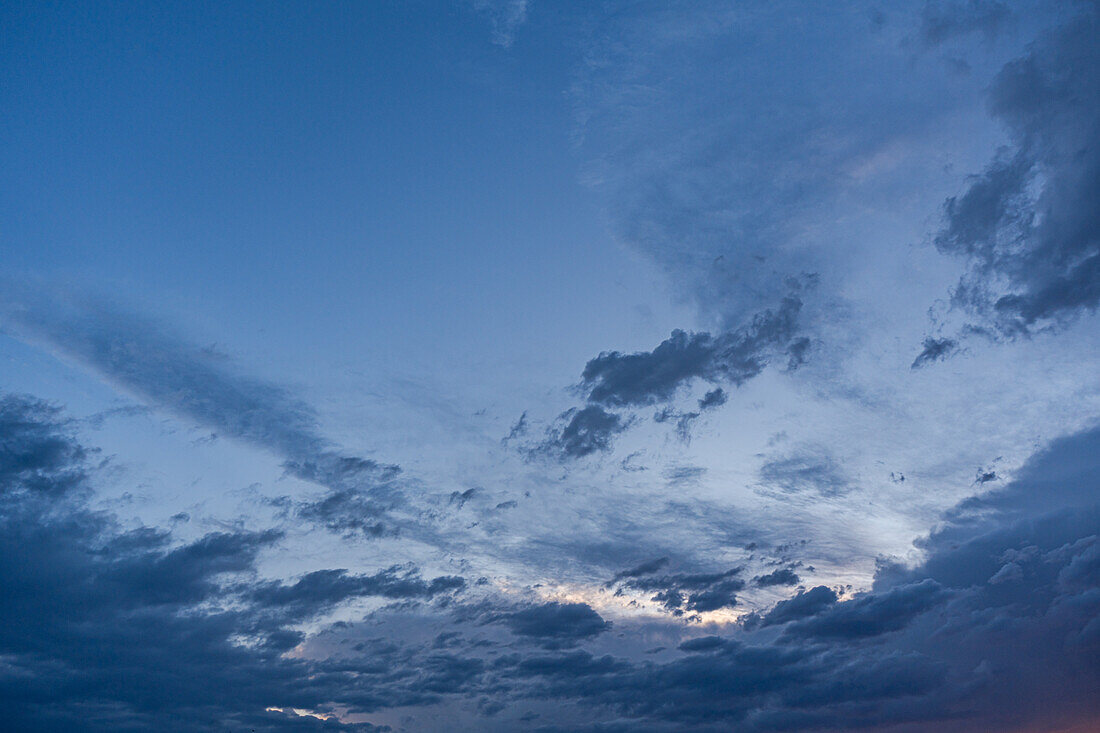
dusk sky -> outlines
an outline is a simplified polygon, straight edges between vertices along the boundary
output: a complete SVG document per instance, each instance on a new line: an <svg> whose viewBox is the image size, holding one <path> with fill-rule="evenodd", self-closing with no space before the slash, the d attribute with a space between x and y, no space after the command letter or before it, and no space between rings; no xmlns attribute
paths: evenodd
<svg viewBox="0 0 1100 733"><path fill-rule="evenodd" d="M1100 3L1083 0L553 2L549 0L82 2L4 0L0 19L0 729L48 732L824 731L1086 733L1100 729Z"/></svg>

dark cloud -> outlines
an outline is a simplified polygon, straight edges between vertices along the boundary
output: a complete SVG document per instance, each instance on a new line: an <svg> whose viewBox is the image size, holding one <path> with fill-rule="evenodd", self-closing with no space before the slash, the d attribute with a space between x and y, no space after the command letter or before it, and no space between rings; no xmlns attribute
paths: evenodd
<svg viewBox="0 0 1100 733"><path fill-rule="evenodd" d="M790 279L787 284L791 292L776 309L766 309L756 314L747 326L714 335L705 332L693 333L676 330L652 351L627 354L615 351L604 352L587 363L582 374L581 388L587 400L586 407L571 409L558 417L565 425L551 429L549 437L532 451L552 454L564 459L574 459L610 449L614 437L629 427L629 422L610 408L634 408L668 402L695 380L739 386L756 376L777 356L787 355L790 369L802 364L809 340L796 336L802 301L796 294L814 283L812 275L800 279ZM729 397L722 387L714 387L698 401L699 411L681 412L668 406L654 414L655 422L674 422L678 433L685 442L690 438L691 425L704 411L724 404Z"/></svg>
<svg viewBox="0 0 1100 733"><path fill-rule="evenodd" d="M390 533L383 519L394 504L379 496L378 490L364 490L345 488L331 490L318 497L295 503L284 497L275 501L278 505L289 508L292 504L295 516L347 537L363 536L369 538L379 538Z"/></svg>
<svg viewBox="0 0 1100 733"><path fill-rule="evenodd" d="M508 615L503 619L514 634L535 639L542 645L548 648L557 648L576 645L580 641L596 636L608 630L612 626L586 603L565 603L551 602L517 611Z"/></svg>
<svg viewBox="0 0 1100 733"><path fill-rule="evenodd" d="M659 603L676 617L690 611L704 612L733 607L738 603L736 593L745 587L745 581L739 577L743 570L736 568L718 573L682 573L655 575L667 562L654 561L628 572L637 574L620 574L611 582L621 581L621 587L655 593L650 599ZM650 572L636 572L647 568L661 562Z"/></svg>
<svg viewBox="0 0 1100 733"><path fill-rule="evenodd" d="M660 423L672 422L675 426L676 433L680 439L686 443L690 442L692 425L701 416L701 412L696 411L684 412L680 412L670 407L667 407L654 414L653 418L655 422Z"/></svg>
<svg viewBox="0 0 1100 733"><path fill-rule="evenodd" d="M991 469L979 469L976 473L974 483L980 485L999 480L999 478L995 470Z"/></svg>
<svg viewBox="0 0 1100 733"><path fill-rule="evenodd" d="M642 406L670 400L679 389L695 379L738 386L759 374L775 353L782 353L795 334L802 300L792 295L785 298L778 309L761 311L747 327L715 335L677 331L651 351L628 354L613 351L603 353L588 362L582 374L582 384L590 403L609 407Z"/></svg>
<svg viewBox="0 0 1100 733"><path fill-rule="evenodd" d="M969 267L953 293L953 303L981 319L977 329L1012 337L1062 325L1082 313L1095 311L1100 298L1100 213L1094 203L1100 198L1100 149L1094 144L1100 133L1100 51L1094 40L1100 31L1100 9L1088 2L1079 17L1032 44L1028 53L1004 66L991 88L991 112L1006 125L1013 138L1013 149L1001 152L961 195L948 199L944 206L945 224L934 239L939 251L967 259Z"/></svg>
<svg viewBox="0 0 1100 733"><path fill-rule="evenodd" d="M928 337L922 343L923 349L914 360L911 365L911 369L917 369L948 358L958 350L958 343L955 339Z"/></svg>
<svg viewBox="0 0 1100 733"><path fill-rule="evenodd" d="M763 617L762 622L763 626L785 623L816 615L837 602L838 596L833 590L825 586L817 586L807 591L801 592L789 599L779 602Z"/></svg>
<svg viewBox="0 0 1100 733"><path fill-rule="evenodd" d="M821 638L857 638L873 636L904 628L918 615L927 611L944 599L945 591L935 579L926 578L916 583L891 589L887 591L858 597L844 603L834 605L824 612L802 620L791 622L785 629L787 634L799 636Z"/></svg>
<svg viewBox="0 0 1100 733"><path fill-rule="evenodd" d="M562 414L559 418L564 424L550 430L546 440L533 449L532 454L547 454L566 459L574 459L584 457L599 451L605 451L610 448L613 437L626 429L627 423L621 416L607 411L597 405L590 405L583 408L573 408Z"/></svg>
<svg viewBox="0 0 1100 733"><path fill-rule="evenodd" d="M927 560L911 568L882 563L872 590L842 601L832 589L820 585L782 602L749 624L742 635L698 637L679 644L682 657L663 662L597 657L583 650L535 659L507 660L497 672L514 683L517 695L562 700L608 710L607 719L649 730L666 725L692 730L942 730L946 731L1086 729L1100 712L1093 690L1100 680L1100 625L1100 510L1097 477L1100 428L1059 441L1030 461L1011 485L961 503L922 544ZM654 573L639 573L650 588L666 582Z"/></svg>
<svg viewBox="0 0 1100 733"><path fill-rule="evenodd" d="M430 599L437 595L457 591L465 588L465 580L457 576L440 576L429 581L421 578L415 569L393 566L372 575L350 575L343 569L330 569L314 571L306 574L292 584L273 581L259 583L249 589L245 595L248 600L266 609L276 609L290 619L297 620L312 618L349 599L372 596L390 599Z"/></svg>
<svg viewBox="0 0 1100 733"><path fill-rule="evenodd" d="M0 469L0 487L5 492L25 491L48 496L62 496L81 486L86 476L83 465L87 455L86 450L62 430L65 425L57 408L38 400L5 394L0 400Z"/></svg>
<svg viewBox="0 0 1100 733"><path fill-rule="evenodd" d="M728 399L727 393L721 387L716 387L705 394L698 402L698 406L701 411L718 407L726 403Z"/></svg>
<svg viewBox="0 0 1100 733"><path fill-rule="evenodd" d="M218 532L181 544L160 528L120 529L111 517L86 508L87 456L55 409L32 400L9 397L0 403L5 462L0 471L0 655L0 694L10 726L28 730L187 730L218 725L265 731L356 728L267 710L372 711L466 700L477 714L507 717L516 705L549 705L559 726L614 724L630 729L771 730L929 729L956 731L1081 724L1100 713L1092 691L1100 680L1100 511L1096 471L1100 429L1057 441L1027 464L1010 484L960 503L921 544L927 559L915 567L881 563L873 589L844 601L823 585L784 600L738 632L673 641L661 657L641 653L653 643L627 620L615 626L621 638L638 637L636 657L598 656L584 646L607 640L609 623L587 603L547 603L517 608L494 602L440 604L465 585L459 577L422 578L412 567L394 567L368 574L319 569L287 582L255 578L257 555L279 539L277 532ZM403 641L384 625L365 624L363 631L384 629L386 637L371 637L320 655L318 645L354 630L346 624L307 638L299 624L355 598L368 596L414 603L451 621L451 628L432 623L422 642ZM616 574L618 587L644 591L675 614L730 607L745 584L738 569L714 573L668 573L662 556ZM516 641L477 638L468 632L504 627ZM650 630L672 639L684 629L671 620Z"/></svg>
<svg viewBox="0 0 1100 733"><path fill-rule="evenodd" d="M769 573L754 577L753 581L758 587L789 586L797 585L801 580L794 570L792 565L784 568L779 568Z"/></svg>
<svg viewBox="0 0 1100 733"><path fill-rule="evenodd" d="M89 510L85 503L90 472L86 455L55 408L29 398L6 396L0 400L0 544L0 652L4 659L0 687L6 726L25 731L193 731L198 726L218 725L258 731L375 730L371 725L344 725L265 710L271 707L326 711L335 698L351 702L351 688L319 667L280 656L300 641L301 634L267 620L269 609L239 593L240 583L254 572L257 555L280 537L274 532L213 533L178 546L165 530L147 527L123 530L106 514Z"/></svg>
<svg viewBox="0 0 1100 733"><path fill-rule="evenodd" d="M390 569L371 576L353 576L337 570L311 573L292 584L253 580L258 555L282 536L274 531L215 532L181 544L159 528L122 529L111 516L86 506L95 469L58 410L28 397L0 397L0 614L0 654L6 660L0 672L0 697L7 727L31 731L181 731L220 727L261 731L378 730L369 724L353 725L267 709L331 711L334 704L362 709L365 703L351 676L326 663L292 659L281 655L302 641L303 634L289 626L350 598L365 595L427 598L461 588L462 579L445 577L422 581L412 570Z"/></svg>
<svg viewBox="0 0 1100 733"><path fill-rule="evenodd" d="M616 573L610 582L610 584L625 578L636 578L641 576L654 574L669 564L669 557L662 557L647 561L642 563L632 568Z"/></svg>

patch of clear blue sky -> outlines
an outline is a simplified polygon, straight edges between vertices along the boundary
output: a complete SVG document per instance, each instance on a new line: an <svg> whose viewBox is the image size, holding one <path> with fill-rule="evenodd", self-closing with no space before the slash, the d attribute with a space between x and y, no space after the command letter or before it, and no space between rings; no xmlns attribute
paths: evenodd
<svg viewBox="0 0 1100 733"><path fill-rule="evenodd" d="M652 298L644 272L626 261L578 182L570 106L565 96L574 62L563 14L540 12L510 49L493 45L487 20L460 3L130 4L5 3L0 135L0 240L6 269L110 293L194 329L197 338L216 340L234 352L268 357L265 372L305 379L313 365L353 364L400 373L404 364L426 365L488 352L529 361L540 351L571 370L637 319L633 306ZM643 347L663 326L639 341Z"/></svg>

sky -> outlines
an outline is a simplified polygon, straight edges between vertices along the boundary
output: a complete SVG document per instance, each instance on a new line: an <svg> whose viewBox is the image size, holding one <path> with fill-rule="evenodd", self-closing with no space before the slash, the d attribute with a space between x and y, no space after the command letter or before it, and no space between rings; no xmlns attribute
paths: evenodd
<svg viewBox="0 0 1100 733"><path fill-rule="evenodd" d="M424 0L360 2L79 3L10 1L0 5L0 588L0 699L8 724L21 731L885 731L1091 732L1100 728L1100 411L1100 4L1083 0L930 0L922 2Z"/></svg>

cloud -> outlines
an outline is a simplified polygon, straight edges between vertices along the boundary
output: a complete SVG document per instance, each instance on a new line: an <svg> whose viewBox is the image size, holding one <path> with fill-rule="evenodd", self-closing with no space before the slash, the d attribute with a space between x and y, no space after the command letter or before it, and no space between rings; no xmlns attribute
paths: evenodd
<svg viewBox="0 0 1100 733"><path fill-rule="evenodd" d="M462 590L465 586L465 580L458 576L440 576L429 581L423 580L415 569L393 566L372 575L352 575L343 569L328 569L309 572L291 584L275 581L261 582L249 589L245 595L249 601L266 609L277 609L290 620L298 621L314 617L340 603L359 597L378 597L397 600L410 599L430 599L437 595Z"/></svg>
<svg viewBox="0 0 1100 733"><path fill-rule="evenodd" d="M777 310L766 310L759 313L747 327L716 335L677 331L651 351L629 354L606 352L587 362L582 375L582 386L590 403L607 407L641 406L667 401L682 387L696 379L739 386L761 372L775 352L781 353L794 335L802 300L788 295Z"/></svg>
<svg viewBox="0 0 1100 733"><path fill-rule="evenodd" d="M737 606L738 601L736 594L746 586L745 581L740 578L741 567L718 573L682 573L655 575L667 562L662 562L651 571L639 572L653 566L655 562L626 572L631 574L618 574L612 583L620 582L620 587L654 593L651 600L659 603L675 616L683 616L687 611L706 612Z"/></svg>
<svg viewBox="0 0 1100 733"><path fill-rule="evenodd" d="M610 582L611 584L619 580L627 578L634 578L652 574L657 572L669 564L669 557L662 557L644 562L632 568L616 573Z"/></svg>
<svg viewBox="0 0 1100 733"><path fill-rule="evenodd" d="M861 596L849 601L831 606L820 614L790 623L785 630L789 635L820 638L858 638L874 636L904 628L918 615L938 604L945 596L945 591L935 579L926 578L914 584L893 588L888 591Z"/></svg>
<svg viewBox="0 0 1100 733"><path fill-rule="evenodd" d="M777 603L762 619L762 625L766 626L784 623L814 616L837 602L838 596L833 590L825 586L818 586L806 591L800 592L792 598Z"/></svg>
<svg viewBox="0 0 1100 733"><path fill-rule="evenodd" d="M10 492L24 491L49 497L62 497L83 486L86 475L84 463L88 455L84 448L62 431L67 425L62 419L59 409L42 401L5 394L0 400L0 433L4 438L0 443L0 485L7 499Z"/></svg>
<svg viewBox="0 0 1100 733"><path fill-rule="evenodd" d="M851 485L851 480L832 456L823 448L815 446L804 446L786 453L768 458L760 468L758 474L761 483L768 487L775 488L787 493L802 493L811 492L824 496L836 496L847 492Z"/></svg>
<svg viewBox="0 0 1100 733"><path fill-rule="evenodd" d="M546 439L533 450L532 454L549 454L564 459L578 459L610 448L613 437L626 429L628 423L621 416L607 411L597 405L589 405L582 408L573 408L563 413L559 418L564 424L549 431Z"/></svg>
<svg viewBox="0 0 1100 733"><path fill-rule="evenodd" d="M285 626L286 615L274 620L261 595L273 586L249 583L259 554L281 538L273 530L216 532L176 545L168 532L155 528L122 529L111 516L86 506L93 467L58 410L35 399L6 395L0 401L0 580L5 590L0 599L0 651L5 661L0 673L0 696L8 725L23 730L194 730L196 726L225 726L262 731L309 731L323 727L317 718L288 716L266 709L273 706L326 712L337 697L354 706L354 689L337 671L280 656L302 640L302 634ZM345 725L334 719L324 724L326 730L376 731L370 724ZM290 615L301 619L320 606ZM336 602L338 594L330 591L327 601Z"/></svg>
<svg viewBox="0 0 1100 733"><path fill-rule="evenodd" d="M154 407L195 422L223 436L266 449L279 458L287 472L299 478L328 488L330 492L315 508L303 510L303 518L318 519L332 530L345 531L349 523L335 519L335 506L357 503L359 509L377 509L374 525L379 525L384 502L391 508L399 499L393 480L401 468L363 457L343 454L321 435L315 410L284 387L241 373L227 357L174 335L169 327L124 311L108 303L59 295L46 301L41 295L27 295L4 303L0 315L3 327L32 341L41 341Z"/></svg>
<svg viewBox="0 0 1100 733"><path fill-rule="evenodd" d="M652 730L667 726L693 730L926 730L1051 730L1086 726L1100 711L1091 690L1100 678L1095 659L1100 647L1100 550L1097 458L1100 454L1100 428L1057 440L1030 460L1011 484L959 503L920 545L926 559L911 568L882 561L873 588L843 600L826 585L802 591L760 615L749 616L742 632L684 638L673 658L601 656L586 649L536 656L519 654L500 659L491 674L510 685L512 700L557 700L586 711L594 721ZM735 573L686 575L662 573L667 564L661 557L616 574L621 587L646 590L665 600L678 588L686 598L690 591L737 579ZM616 624L620 636L636 634L629 623Z"/></svg>
<svg viewBox="0 0 1100 733"><path fill-rule="evenodd" d="M705 394L698 402L698 406L700 410L705 410L715 408L725 404L728 399L727 393L721 387L716 387Z"/></svg>
<svg viewBox="0 0 1100 733"><path fill-rule="evenodd" d="M961 503L922 544L927 559L911 568L882 563L873 589L842 601L832 589L820 585L779 603L739 635L695 637L678 645L683 656L664 662L637 662L579 651L501 670L511 679L530 683L525 693L611 708L619 720L654 729L667 722L689 729L787 730L928 729L951 731L1080 728L1100 714L1100 706L1089 692L1100 680L1100 633L1094 620L1100 611L1100 507L1097 503L1097 463L1100 430L1091 430L1056 442L1029 462L1012 485Z"/></svg>
<svg viewBox="0 0 1100 733"><path fill-rule="evenodd" d="M475 10L488 18L491 24L493 43L506 48L513 44L516 32L521 25L526 21L529 4L528 0L469 0Z"/></svg>
<svg viewBox="0 0 1100 733"><path fill-rule="evenodd" d="M564 711L558 725L612 723L634 728L843 730L904 725L961 731L978 727L1009 730L1042 716L1048 725L1077 723L1100 713L1091 691L1099 680L1100 553L1097 457L1100 453L1100 428L1055 441L1001 487L960 503L920 545L926 559L912 567L882 562L873 589L844 600L822 585L780 602L743 628L700 637L674 619L641 627L631 621L615 622L615 643L639 648L637 655L594 654L588 647L611 642L610 623L588 603L546 602L517 607L493 600L441 603L466 585L458 576L423 577L412 567L396 566L368 574L322 568L287 581L255 578L257 558L281 536L271 530L216 532L182 544L158 528L121 529L110 516L87 508L88 456L57 409L28 398L0 399L0 543L2 698L12 723L24 729L189 730L206 721L271 731L308 730L322 723L267 708L365 712L463 701L506 722L515 705L550 705ZM674 614L732 607L745 584L739 569L710 573L670 573L662 556L618 572L612 582L621 589L643 591ZM299 625L361 596L418 604L437 621L423 622L414 607L387 617L425 638L417 643L381 620L356 627L345 623L308 637ZM674 640L661 658L644 654L654 635ZM351 644L337 643L367 631L384 634ZM328 729L356 729L332 719ZM514 643L490 631L510 632Z"/></svg>
<svg viewBox="0 0 1100 733"><path fill-rule="evenodd" d="M911 365L911 369L917 369L948 358L958 350L958 342L953 338L944 338L926 337L923 342L923 349L914 360Z"/></svg>
<svg viewBox="0 0 1100 733"><path fill-rule="evenodd" d="M793 368L801 364L806 344L795 336L802 301L793 294L784 298L779 308L759 311L747 326L715 335L705 332L693 333L677 330L651 351L626 354L616 351L604 352L589 361L584 368L580 387L587 401L586 407L570 409L558 418L567 421L563 427L552 429L548 438L535 450L554 454L564 459L574 459L610 449L614 436L626 430L629 421L609 409L639 407L668 402L695 380L738 386L758 375L777 355L786 355L788 366ZM713 409L725 403L728 396L722 387L714 387L699 400L699 412L678 412L668 407L654 415L657 422L675 420L678 434L686 441L693 421L706 409ZM803 286L792 280L791 289L798 290Z"/></svg>
<svg viewBox="0 0 1100 733"><path fill-rule="evenodd" d="M300 502L291 502L289 498L281 497L273 501L275 506L287 509L293 507L295 516L349 538L359 536L377 538L387 535L387 525L383 520L392 505L379 499L376 491L365 491L354 489L333 489L320 496Z"/></svg>
<svg viewBox="0 0 1100 733"><path fill-rule="evenodd" d="M793 566L779 568L769 573L754 577L753 581L758 587L789 586L797 585L802 580L794 571Z"/></svg>
<svg viewBox="0 0 1100 733"><path fill-rule="evenodd" d="M550 648L558 648L574 645L580 641L596 636L608 630L612 626L586 603L565 603L552 602L527 608L507 615L504 620L514 634L535 639L543 646Z"/></svg>
<svg viewBox="0 0 1100 733"><path fill-rule="evenodd" d="M965 259L969 268L953 292L952 303L980 320L974 330L1010 338L1059 327L1082 314L1095 311L1100 299L1100 216L1094 203L1100 195L1100 152L1094 143L1100 131L1100 53L1094 40L1100 29L1100 12L1094 4L1082 4L1080 16L1032 44L1027 54L1006 64L995 79L990 92L990 111L1009 129L1014 147L999 153L982 174L974 177L964 192L944 203L944 224L934 238L939 251Z"/></svg>

